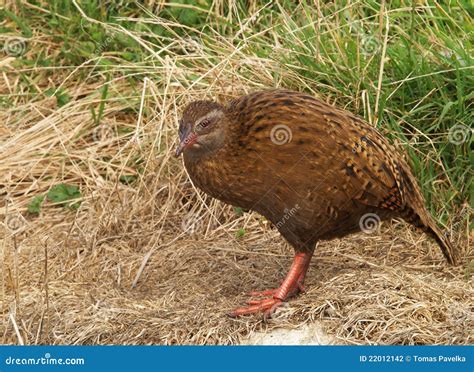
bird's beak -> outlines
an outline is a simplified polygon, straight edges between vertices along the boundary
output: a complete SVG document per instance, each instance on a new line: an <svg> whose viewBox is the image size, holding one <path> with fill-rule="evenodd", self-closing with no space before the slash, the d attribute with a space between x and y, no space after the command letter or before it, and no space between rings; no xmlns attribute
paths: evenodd
<svg viewBox="0 0 474 372"><path fill-rule="evenodd" d="M197 136L194 132L183 133L185 134L181 137L180 135L180 142L177 148L176 149L175 156L178 157L182 153L184 149L194 144L197 140Z"/></svg>

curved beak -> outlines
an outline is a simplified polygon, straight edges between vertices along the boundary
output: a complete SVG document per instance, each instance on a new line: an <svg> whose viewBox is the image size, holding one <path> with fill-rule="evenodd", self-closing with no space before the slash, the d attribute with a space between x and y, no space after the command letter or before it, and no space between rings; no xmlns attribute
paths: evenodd
<svg viewBox="0 0 474 372"><path fill-rule="evenodd" d="M178 157L184 150L186 148L196 143L197 139L197 135L189 130L182 134L181 136L180 134L180 142L176 149L175 156Z"/></svg>

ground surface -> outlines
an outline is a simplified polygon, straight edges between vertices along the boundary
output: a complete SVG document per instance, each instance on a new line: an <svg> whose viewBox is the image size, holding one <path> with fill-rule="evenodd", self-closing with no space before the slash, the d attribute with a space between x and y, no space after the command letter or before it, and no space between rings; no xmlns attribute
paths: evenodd
<svg viewBox="0 0 474 372"><path fill-rule="evenodd" d="M319 324L315 323L315 324L301 326L294 329L288 327L286 328L279 328L268 331L252 332L242 342L243 345L330 345L335 344L335 340L326 334Z"/></svg>
<svg viewBox="0 0 474 372"><path fill-rule="evenodd" d="M394 344L423 344L472 343L474 292L461 267L448 267L433 243L405 226L384 227L382 234L371 236L361 234L337 241L321 243L313 260L307 282L307 292L291 301L266 322L260 316L232 319L226 316L227 312L244 302L248 291L273 287L279 283L291 261L291 252L276 232L254 224L248 230L247 238L238 241L224 235L208 239L189 236L169 244L174 238L170 235L151 249L146 248L147 228L142 229L139 223L125 234L111 235L87 244L80 234L66 242L64 236L71 225L58 217L56 225L39 227L44 233L39 240L33 229L5 242L3 262L3 343L102 344L176 344L295 343L295 339L305 343ZM90 228L100 229L100 221L91 220ZM107 218L120 220L120 214L114 213ZM85 227L85 237L94 236Z"/></svg>

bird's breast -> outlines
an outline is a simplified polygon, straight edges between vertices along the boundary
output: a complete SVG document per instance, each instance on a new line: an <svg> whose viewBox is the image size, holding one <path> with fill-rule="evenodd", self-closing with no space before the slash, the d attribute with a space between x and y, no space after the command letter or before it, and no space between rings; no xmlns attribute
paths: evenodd
<svg viewBox="0 0 474 372"><path fill-rule="evenodd" d="M185 166L192 181L196 186L207 194L226 203L241 207L250 209L255 201L256 184L258 184L258 179L253 178L252 183L252 175L247 167L243 164L236 164L236 161L223 159L221 154L209 159L203 159L196 162L185 161Z"/></svg>

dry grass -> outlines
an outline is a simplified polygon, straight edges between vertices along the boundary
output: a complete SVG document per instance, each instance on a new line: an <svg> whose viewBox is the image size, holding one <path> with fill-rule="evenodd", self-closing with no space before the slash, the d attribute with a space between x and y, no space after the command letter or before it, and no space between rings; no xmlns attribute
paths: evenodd
<svg viewBox="0 0 474 372"><path fill-rule="evenodd" d="M65 88L71 95L71 101L59 109L54 98L15 96L15 104L0 113L0 161L2 203L0 207L1 265L1 344L237 344L250 330L289 327L319 320L328 333L347 344L471 344L474 325L474 296L473 281L467 266L474 254L466 234L454 235L462 257L462 266L448 267L434 242L402 223L384 224L381 233L372 235L360 234L341 240L320 243L311 266L307 284L308 292L290 302L284 317L264 322L259 316L231 320L224 314L246 300L245 292L277 285L289 267L292 252L275 230L260 216L248 213L238 217L231 208L207 197L192 186L180 161L174 158L177 118L185 103L206 96L227 99L259 87L279 85L267 71L280 68L270 61L249 57L216 36L215 51L223 49L217 65L204 58L185 71L178 63L181 53L176 53L176 59L164 58L158 67L126 65L116 66L114 72L126 71L124 76L115 75L109 82L107 103L99 128L94 122L90 108L100 106L104 77L89 64L48 77L39 68L37 90L44 91L52 82ZM79 185L83 198L79 210L72 211L45 201L39 216L28 215L26 208L34 195L43 195L60 182ZM14 57L1 60L4 72L0 79L0 93L14 95L19 89L20 73L12 65ZM132 87L127 79L137 70L146 82ZM120 176L136 176L136 181L129 186L120 181ZM184 84L190 73L202 77L190 84ZM286 75L285 80L305 85L297 76ZM88 75L84 81L76 77L79 71ZM235 238L239 229L246 229L243 237Z"/></svg>
<svg viewBox="0 0 474 372"><path fill-rule="evenodd" d="M32 107L15 108L19 129L2 135L6 142L1 161L5 190L10 199L3 204L2 221L15 220L22 227L14 235L3 225L2 290L2 343L50 344L128 344L237 343L249 330L300 324L320 319L328 332L335 335L341 343L421 344L472 343L474 292L461 267L447 267L435 244L405 225L385 226L381 235L358 234L342 240L320 243L308 279L308 293L290 302L288 318L266 323L257 317L232 320L224 314L243 301L249 290L276 286L290 263L291 251L263 218L252 214L237 217L230 208L207 198L192 187L179 160L173 158L175 112L174 97L169 98L168 110L160 109L160 97L152 94L150 100L156 99L157 108L141 123L139 143L132 132L118 137L110 130L102 139L95 136L85 101L78 99L58 110L49 109L47 101L38 102ZM80 208L75 212L57 207L46 201L39 218L24 213L31 196L44 193L57 182L80 184L84 197ZM137 119L120 113L120 102L108 106L104 122L112 128L123 126L134 128ZM136 155L146 159L144 169L133 187L118 182L119 175L134 171L126 165ZM246 235L238 240L234 232L245 227ZM472 256L472 250L466 248L464 260ZM36 108L52 111L43 117ZM183 92L183 102L192 99ZM156 88L148 81L151 93ZM106 154L111 160L101 160Z"/></svg>

